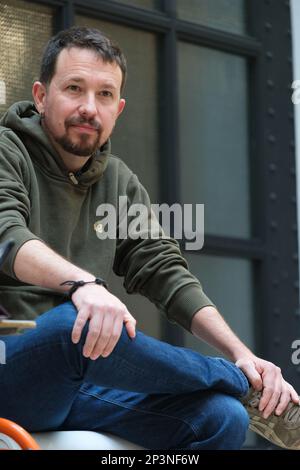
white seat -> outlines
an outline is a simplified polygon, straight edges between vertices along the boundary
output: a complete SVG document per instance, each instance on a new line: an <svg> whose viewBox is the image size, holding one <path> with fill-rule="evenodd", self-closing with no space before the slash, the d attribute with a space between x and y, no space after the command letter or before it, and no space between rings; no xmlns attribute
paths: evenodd
<svg viewBox="0 0 300 470"><path fill-rule="evenodd" d="M143 448L128 441L107 433L101 433L90 431L56 431L52 432L31 433L32 437L38 442L42 450L140 450Z"/></svg>

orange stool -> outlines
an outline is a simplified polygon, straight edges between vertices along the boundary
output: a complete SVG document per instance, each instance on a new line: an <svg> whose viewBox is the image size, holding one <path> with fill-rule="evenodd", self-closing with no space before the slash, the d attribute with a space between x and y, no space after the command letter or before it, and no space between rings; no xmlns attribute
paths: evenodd
<svg viewBox="0 0 300 470"><path fill-rule="evenodd" d="M6 440L4 436L7 436L13 440L17 445L21 447L22 450L40 450L40 447L30 434L23 428L17 424L12 421L2 418L0 418L0 434L3 434L3 437L0 436L0 442L3 441L6 447L1 449L0 450L11 450L15 448L11 443L10 440Z"/></svg>

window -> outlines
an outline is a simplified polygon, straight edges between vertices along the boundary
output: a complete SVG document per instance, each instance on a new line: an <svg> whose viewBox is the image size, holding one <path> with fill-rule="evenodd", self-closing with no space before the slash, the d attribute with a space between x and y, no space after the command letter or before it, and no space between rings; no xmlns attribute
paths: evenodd
<svg viewBox="0 0 300 470"><path fill-rule="evenodd" d="M181 190L183 203L205 203L205 233L210 234L250 238L251 232L250 183L248 124L248 86L247 59L238 56L188 43L180 42L178 46L180 155Z"/></svg>
<svg viewBox="0 0 300 470"><path fill-rule="evenodd" d="M32 84L39 76L40 58L44 45L53 33L52 25L53 9L49 6L39 5L30 2L18 0L0 0L0 31L1 35L0 50L1 61L0 78L3 89L5 83L5 98L0 103L0 115L5 112L8 106L17 101L29 99L27 100L32 100L31 90Z"/></svg>
<svg viewBox="0 0 300 470"><path fill-rule="evenodd" d="M177 10L179 18L187 21L194 22L217 29L239 34L244 34L246 31L246 15L245 0L182 0L177 0Z"/></svg>

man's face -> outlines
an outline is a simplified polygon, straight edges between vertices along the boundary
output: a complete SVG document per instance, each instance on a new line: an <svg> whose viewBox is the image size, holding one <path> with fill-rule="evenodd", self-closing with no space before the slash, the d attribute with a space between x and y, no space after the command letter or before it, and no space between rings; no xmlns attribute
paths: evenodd
<svg viewBox="0 0 300 470"><path fill-rule="evenodd" d="M107 141L113 130L117 118L124 108L125 101L119 97L122 80L122 73L120 67L115 63L104 63L101 57L91 50L74 47L70 49L63 49L57 58L56 71L48 87L40 86L39 110L44 113L43 124L50 138L58 151L63 151L74 155L86 157L90 155Z"/></svg>

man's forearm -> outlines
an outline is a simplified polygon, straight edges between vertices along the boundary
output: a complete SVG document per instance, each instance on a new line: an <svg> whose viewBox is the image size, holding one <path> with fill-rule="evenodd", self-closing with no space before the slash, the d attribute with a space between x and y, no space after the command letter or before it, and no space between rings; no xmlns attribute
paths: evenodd
<svg viewBox="0 0 300 470"><path fill-rule="evenodd" d="M37 286L45 287L61 291L67 291L70 286L60 286L61 283L67 280L92 280L96 277L74 265L56 253L50 248L39 240L31 240L23 244L16 255L14 266L14 271L16 276L20 281Z"/></svg>
<svg viewBox="0 0 300 470"><path fill-rule="evenodd" d="M243 357L254 357L254 355L239 339L233 332L219 313L214 307L209 306L201 309L195 314L192 321L191 330L193 335L201 339L217 349L234 362Z"/></svg>

